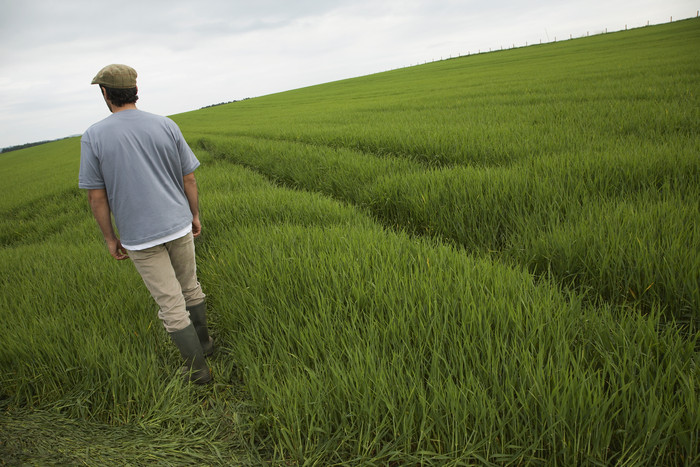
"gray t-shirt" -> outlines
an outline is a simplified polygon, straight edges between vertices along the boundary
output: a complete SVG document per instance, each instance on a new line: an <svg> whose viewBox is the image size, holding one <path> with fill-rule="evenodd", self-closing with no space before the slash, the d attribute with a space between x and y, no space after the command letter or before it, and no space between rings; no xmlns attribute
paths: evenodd
<svg viewBox="0 0 700 467"><path fill-rule="evenodd" d="M185 140L179 128L171 119L138 110L124 110L113 114L90 127L82 136L79 181L79 187L85 189L106 189L108 199L122 243L126 245L137 245L168 236L184 229L192 223L192 216L184 189L183 177L196 169L200 164Z"/></svg>

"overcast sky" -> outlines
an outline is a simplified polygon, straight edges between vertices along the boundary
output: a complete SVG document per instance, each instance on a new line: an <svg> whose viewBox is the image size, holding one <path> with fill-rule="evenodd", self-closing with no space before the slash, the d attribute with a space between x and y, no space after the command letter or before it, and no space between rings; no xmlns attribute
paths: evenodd
<svg viewBox="0 0 700 467"><path fill-rule="evenodd" d="M91 124L110 114L91 79L104 64L126 63L138 71L139 109L170 116L216 103L264 95L474 52L535 43L610 31L661 23L696 16L700 0L537 0L533 1L495 0L123 0L117 3L98 0L0 0L0 147L81 134Z"/></svg>

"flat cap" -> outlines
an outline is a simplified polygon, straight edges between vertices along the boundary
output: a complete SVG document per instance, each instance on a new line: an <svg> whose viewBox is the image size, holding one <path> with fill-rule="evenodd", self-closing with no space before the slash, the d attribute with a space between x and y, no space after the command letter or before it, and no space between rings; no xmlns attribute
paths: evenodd
<svg viewBox="0 0 700 467"><path fill-rule="evenodd" d="M91 84L99 84L109 88L120 89L128 89L136 87L136 82L137 74L135 70L127 65L119 64L111 64L101 69L93 79Z"/></svg>

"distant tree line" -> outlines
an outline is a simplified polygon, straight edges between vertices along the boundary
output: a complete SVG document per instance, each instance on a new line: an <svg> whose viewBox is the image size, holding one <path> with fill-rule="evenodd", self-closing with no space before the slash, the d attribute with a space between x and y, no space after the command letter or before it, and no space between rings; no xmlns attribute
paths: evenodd
<svg viewBox="0 0 700 467"><path fill-rule="evenodd" d="M229 104L237 102L244 101L249 99L251 98L243 98L245 99L238 100L234 100L226 102L221 102L216 104L212 104L207 106L201 107L200 110L203 109L209 108L222 105Z"/></svg>
<svg viewBox="0 0 700 467"><path fill-rule="evenodd" d="M47 140L29 143L7 147L0 149L0 153L5 153L17 150L23 149L40 145L48 143L62 140L74 137L74 136L65 137L52 140Z"/></svg>

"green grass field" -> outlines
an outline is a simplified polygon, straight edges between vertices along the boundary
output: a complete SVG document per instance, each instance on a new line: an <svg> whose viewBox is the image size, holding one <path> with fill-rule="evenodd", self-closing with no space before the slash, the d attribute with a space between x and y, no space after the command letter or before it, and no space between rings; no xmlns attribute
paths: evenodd
<svg viewBox="0 0 700 467"><path fill-rule="evenodd" d="M70 464L383 465L693 465L700 463L700 325L700 20L694 19L605 35L453 59L248 100L173 116L203 164L197 172L204 234L197 244L199 275L210 304L210 320L219 350L211 361L216 383L206 388L187 386L178 379L179 356L156 317L156 307L131 264L110 259L77 181L80 142L76 138L0 155L6 193L1 202L0 463Z"/></svg>

